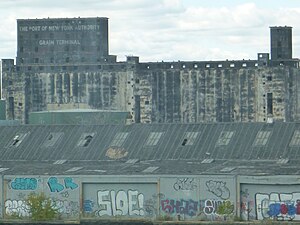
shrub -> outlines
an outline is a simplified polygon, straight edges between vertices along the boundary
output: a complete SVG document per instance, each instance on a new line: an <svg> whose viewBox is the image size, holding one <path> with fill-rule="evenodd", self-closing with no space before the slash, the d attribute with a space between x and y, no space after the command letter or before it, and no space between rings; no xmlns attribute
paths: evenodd
<svg viewBox="0 0 300 225"><path fill-rule="evenodd" d="M44 193L37 194L33 193L32 193L30 194L29 194L26 200L26 202L29 208L30 216L31 214L31 219L35 221L41 221L52 220L56 218L58 214L58 210L54 208L51 200L48 196L47 198Z"/></svg>
<svg viewBox="0 0 300 225"><path fill-rule="evenodd" d="M226 201L224 202L218 206L217 211L216 213L220 215L223 215L225 220L226 220L226 219L228 216L233 214L234 208L233 202L232 204L230 201Z"/></svg>

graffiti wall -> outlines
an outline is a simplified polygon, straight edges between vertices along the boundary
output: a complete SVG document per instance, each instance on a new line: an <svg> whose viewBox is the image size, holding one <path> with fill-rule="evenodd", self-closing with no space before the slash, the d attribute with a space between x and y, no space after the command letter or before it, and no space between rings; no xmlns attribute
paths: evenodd
<svg viewBox="0 0 300 225"><path fill-rule="evenodd" d="M186 220L212 219L214 220L218 217L220 217L217 212L219 205L227 201L234 203L235 201L235 180L232 178L219 176L215 178L211 177L188 177L166 178L161 181L161 186L160 210L162 215L166 215Z"/></svg>
<svg viewBox="0 0 300 225"><path fill-rule="evenodd" d="M243 220L261 220L268 219L284 221L300 220L300 185L267 185L245 184L241 184L241 216Z"/></svg>
<svg viewBox="0 0 300 225"><path fill-rule="evenodd" d="M80 213L80 205L79 201L80 189L79 179L74 177L55 176L43 177L35 176L25 177L19 176L15 177L11 176L12 177L6 177L4 181L4 194L5 198L4 201L5 213L4 217L8 218L12 216L17 217L26 217L30 216L29 208L26 202L27 197L31 193L44 193L48 197L50 197L52 204L53 208L57 209L60 217L65 220L78 220Z"/></svg>
<svg viewBox="0 0 300 225"><path fill-rule="evenodd" d="M154 217L157 213L156 194L157 184L153 183L149 183L145 184L141 183L134 184L126 183L125 184L121 183L120 184L108 183L102 184L102 183L96 184L83 184L83 213L85 217L135 217L139 218L148 217Z"/></svg>

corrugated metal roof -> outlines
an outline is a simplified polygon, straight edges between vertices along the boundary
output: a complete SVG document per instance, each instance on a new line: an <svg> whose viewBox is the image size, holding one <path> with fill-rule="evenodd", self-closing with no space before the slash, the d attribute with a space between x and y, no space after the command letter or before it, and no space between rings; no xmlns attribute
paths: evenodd
<svg viewBox="0 0 300 225"><path fill-rule="evenodd" d="M278 174L298 174L300 170L298 162L300 155L300 143L296 141L300 128L300 123L274 123L270 124L264 123L207 123L203 124L143 124L121 125L34 125L0 126L0 150L1 156L0 163L2 168L9 168L4 173L14 174L33 173L53 173L57 174L65 172L79 174L97 174L100 170L102 174L133 174L140 173L149 167L158 167L150 173L157 174L180 174L184 173L199 174L216 174L220 173L240 174L259 174L263 173ZM82 168L77 171L71 168ZM230 171L225 168L236 168ZM290 159L281 163L282 159ZM16 145L12 144L17 140ZM27 168L28 164L32 168Z"/></svg>

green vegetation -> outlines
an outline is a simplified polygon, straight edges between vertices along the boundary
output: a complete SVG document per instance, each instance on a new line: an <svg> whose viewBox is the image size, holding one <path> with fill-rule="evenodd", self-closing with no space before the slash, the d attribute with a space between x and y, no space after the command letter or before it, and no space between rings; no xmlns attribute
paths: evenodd
<svg viewBox="0 0 300 225"><path fill-rule="evenodd" d="M33 193L32 193L27 197L26 202L29 208L29 211L31 215L31 219L35 221L43 221L52 220L56 218L57 218L58 213L57 209L53 207L51 199L48 197L46 197L44 193L37 194Z"/></svg>
<svg viewBox="0 0 300 225"><path fill-rule="evenodd" d="M224 202L218 206L216 213L220 215L223 215L224 216L224 220L228 219L226 218L233 215L234 209L234 204L229 201L226 201Z"/></svg>

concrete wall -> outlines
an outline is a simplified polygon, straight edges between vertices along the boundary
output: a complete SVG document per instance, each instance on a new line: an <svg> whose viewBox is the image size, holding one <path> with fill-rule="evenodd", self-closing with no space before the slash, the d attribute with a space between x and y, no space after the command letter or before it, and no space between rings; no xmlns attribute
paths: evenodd
<svg viewBox="0 0 300 225"><path fill-rule="evenodd" d="M72 221L76 220L79 221L80 211L80 202L79 198L80 194L80 183L77 177L63 176L6 176L3 181L3 184L1 186L3 190L2 200L3 208L2 212L3 214L2 218L10 220L11 216L28 217L29 215L28 207L26 204L26 199L30 193L45 193L47 197L50 197L54 203L56 208L60 214L62 219L66 221L70 220Z"/></svg>
<svg viewBox="0 0 300 225"><path fill-rule="evenodd" d="M236 62L235 67L230 67L231 63L227 62L228 66L217 67L223 63L212 62L207 69L203 63L195 68L196 62L190 64L182 62L173 64L167 63L146 64L130 61L125 62L101 65L101 69L89 70L74 70L50 73L36 72L20 73L11 69L7 71L4 64L3 81L3 96L7 101L7 118L28 121L28 112L62 109L83 108L120 110L130 112L133 122L150 123L177 123L214 122L263 122L271 118L278 121L298 121L300 117L300 77L300 68L281 66L276 67L260 66L250 66L244 67Z"/></svg>
<svg viewBox="0 0 300 225"><path fill-rule="evenodd" d="M2 207L0 217L8 221L14 219L16 214L21 218L27 217L29 213L25 200L30 193L42 192L52 199L60 214L60 219L66 221L113 220L117 219L125 220L155 221L159 220L214 221L224 220L224 216L218 214L218 207L227 200L233 204L232 214L244 220L271 220L300 221L299 200L300 198L298 176L241 177L229 176L163 176L159 177L153 176L44 176L5 176L0 180L1 190L0 199Z"/></svg>
<svg viewBox="0 0 300 225"><path fill-rule="evenodd" d="M240 200L241 204L240 213L242 220L266 220L276 218L276 220L285 221L300 221L300 193L299 191L300 185L297 177L289 177L291 178L277 176L279 177L267 178L263 178L266 180L264 182L262 178L256 177L246 177L241 179L240 188Z"/></svg>

